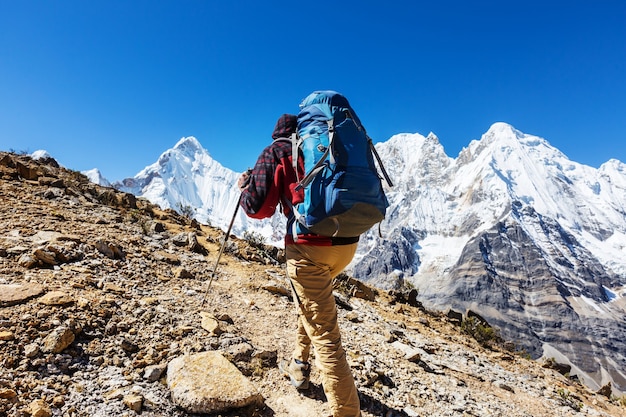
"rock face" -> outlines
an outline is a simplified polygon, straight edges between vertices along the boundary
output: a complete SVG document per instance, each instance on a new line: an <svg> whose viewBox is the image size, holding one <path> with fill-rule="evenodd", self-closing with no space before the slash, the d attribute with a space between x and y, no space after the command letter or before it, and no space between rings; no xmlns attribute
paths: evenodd
<svg viewBox="0 0 626 417"><path fill-rule="evenodd" d="M169 364L167 370L167 381L174 403L190 413L215 413L256 404L259 405L263 402L260 394L252 384L238 369L221 354L214 352L203 352L193 355L183 356L173 359Z"/></svg>
<svg viewBox="0 0 626 417"><path fill-rule="evenodd" d="M18 155L0 154L0 415L9 417L36 416L115 416L134 415L183 417L205 412L221 416L306 417L330 414L321 389L319 369L312 367L312 389L301 396L278 371L277 361L290 355L295 334L296 311L277 259L270 260L267 251L237 238L230 239L210 291L206 290L223 236L222 231L195 223L169 210L161 210L142 199L125 198L123 193L89 183L82 175ZM468 333L459 314L444 315L424 308L417 299L417 291L384 293L347 277L340 278L335 294L344 344L360 396L363 417L385 416L452 415L535 417L588 415L603 417L624 415L624 410L609 383L597 394L561 372L569 368L557 358L546 367L517 353L505 345ZM19 259L40 249L50 254L31 265L22 264ZM463 259L470 270L477 259L469 253ZM60 181L37 181L41 175Z"/></svg>
<svg viewBox="0 0 626 417"><path fill-rule="evenodd" d="M625 387L626 380L622 375L626 365L626 353L622 341L626 339L626 319L610 309L596 310L591 303L608 304L604 288L610 287L611 276L581 248L577 248L576 263L559 272L555 280L555 271L520 227L513 223L500 225L494 230L486 232L468 243L452 273L447 278L449 293L441 295L438 303L446 303L459 311L476 310L492 325L500 329L502 337L512 341L535 357L556 357L562 362L572 364L572 372L596 389L600 388L604 379L603 372L608 372L620 387ZM570 268L577 273L565 273Z"/></svg>

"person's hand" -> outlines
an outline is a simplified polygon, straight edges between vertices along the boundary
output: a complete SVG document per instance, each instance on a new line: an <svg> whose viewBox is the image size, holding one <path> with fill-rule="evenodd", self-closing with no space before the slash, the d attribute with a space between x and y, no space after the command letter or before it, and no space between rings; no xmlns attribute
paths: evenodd
<svg viewBox="0 0 626 417"><path fill-rule="evenodd" d="M251 170L247 170L246 172L242 173L238 181L238 185L239 189L243 191L247 186L249 182Z"/></svg>

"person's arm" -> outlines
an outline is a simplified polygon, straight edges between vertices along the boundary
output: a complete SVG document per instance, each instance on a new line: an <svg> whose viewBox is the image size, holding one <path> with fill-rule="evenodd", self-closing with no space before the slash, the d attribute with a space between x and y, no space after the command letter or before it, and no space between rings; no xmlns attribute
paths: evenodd
<svg viewBox="0 0 626 417"><path fill-rule="evenodd" d="M269 145L262 153L259 157L252 171L244 173L240 178L238 184L242 189L241 206L249 217L259 219L270 217L274 214L280 198L279 180L276 176L280 162L273 150L273 146Z"/></svg>

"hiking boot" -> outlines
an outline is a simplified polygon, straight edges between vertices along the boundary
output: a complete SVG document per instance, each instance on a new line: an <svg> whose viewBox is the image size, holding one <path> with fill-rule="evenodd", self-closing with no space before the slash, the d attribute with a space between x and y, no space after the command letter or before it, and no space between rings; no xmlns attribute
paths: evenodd
<svg viewBox="0 0 626 417"><path fill-rule="evenodd" d="M284 376L290 377L291 384L298 390L307 390L309 387L310 363L300 361L296 359L288 359L290 360L282 359L279 364L279 369L283 372Z"/></svg>

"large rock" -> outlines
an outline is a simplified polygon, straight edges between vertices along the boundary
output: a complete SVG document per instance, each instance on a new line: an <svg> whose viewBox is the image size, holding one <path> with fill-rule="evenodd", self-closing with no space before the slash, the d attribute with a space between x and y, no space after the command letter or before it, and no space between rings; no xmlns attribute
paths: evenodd
<svg viewBox="0 0 626 417"><path fill-rule="evenodd" d="M214 413L255 404L261 404L263 399L255 387L237 368L219 353L210 351L191 355L185 355L174 359L169 363L167 371L167 384L171 392L172 401L189 413Z"/></svg>
<svg viewBox="0 0 626 417"><path fill-rule="evenodd" d="M0 306L8 306L21 303L38 296L46 290L42 285L34 283L28 283L26 284L0 284Z"/></svg>
<svg viewBox="0 0 626 417"><path fill-rule="evenodd" d="M74 341L75 337L74 333L66 326L60 326L52 331L44 340L42 350L49 353L60 353L66 348Z"/></svg>
<svg viewBox="0 0 626 417"><path fill-rule="evenodd" d="M50 306L60 306L70 304L75 301L71 296L64 292L60 291L52 291L47 293L39 299L39 303Z"/></svg>

